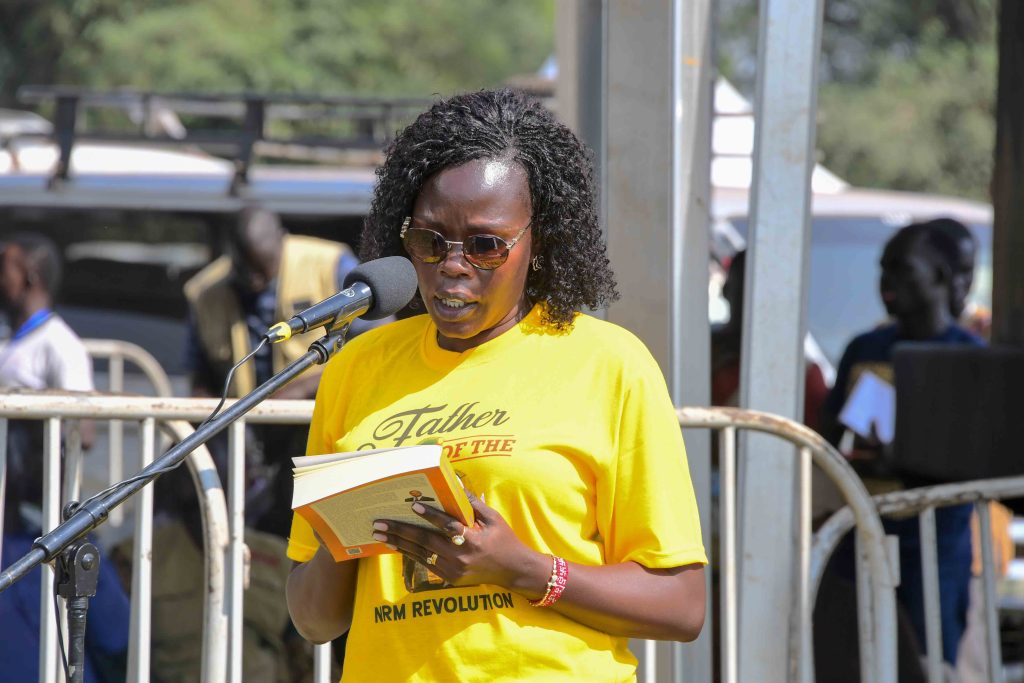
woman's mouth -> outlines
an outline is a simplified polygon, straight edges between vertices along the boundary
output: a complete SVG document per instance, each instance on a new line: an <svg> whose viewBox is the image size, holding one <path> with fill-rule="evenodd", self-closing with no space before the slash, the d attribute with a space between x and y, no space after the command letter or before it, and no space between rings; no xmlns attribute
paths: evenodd
<svg viewBox="0 0 1024 683"><path fill-rule="evenodd" d="M435 295L434 300L434 309L436 314L441 318L447 321L453 321L461 318L466 315L475 307L476 303L460 298L445 296Z"/></svg>

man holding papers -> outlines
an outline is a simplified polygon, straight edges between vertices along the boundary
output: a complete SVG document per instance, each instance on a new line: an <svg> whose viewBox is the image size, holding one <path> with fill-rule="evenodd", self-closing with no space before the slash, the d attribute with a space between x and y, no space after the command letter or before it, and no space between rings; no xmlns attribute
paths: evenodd
<svg viewBox="0 0 1024 683"><path fill-rule="evenodd" d="M886 244L881 261L880 295L893 322L856 337L845 350L838 369L836 384L825 402L821 433L833 444L838 444L847 428L855 433L853 450L848 453L872 494L935 483L911 479L894 471L886 454L886 445L892 440L895 403L891 357L896 344L918 342L981 345L985 342L955 323L952 313L957 295L953 283L959 264L958 244L930 222L905 226ZM936 511L943 652L946 661L955 666L957 647L965 627L972 554L970 530L971 505L945 507ZM901 579L898 595L908 614L922 647L925 641L919 529L917 517L885 521L888 533L899 535Z"/></svg>

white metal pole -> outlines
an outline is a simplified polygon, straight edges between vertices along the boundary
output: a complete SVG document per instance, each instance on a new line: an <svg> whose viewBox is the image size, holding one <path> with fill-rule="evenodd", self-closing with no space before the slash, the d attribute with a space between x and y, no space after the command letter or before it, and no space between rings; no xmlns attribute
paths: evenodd
<svg viewBox="0 0 1024 683"><path fill-rule="evenodd" d="M672 84L672 117L671 262L669 366L669 387L675 406L708 405L710 401L710 333L708 317L708 236L711 196L710 176L713 103L712 0L672 0L672 43L671 62ZM705 542L711 542L711 434L706 430L692 430L686 433L687 455ZM705 626L697 640L689 644L674 644L674 681L711 681L713 673L712 635L714 631L712 600L706 602ZM711 571L705 571L707 595L712 595Z"/></svg>
<svg viewBox="0 0 1024 683"><path fill-rule="evenodd" d="M823 0L766 0L761 3L757 93L755 100L756 130L751 193L751 226L747 261L741 377L741 406L801 420L805 367L803 348L806 301L807 246L809 241L810 181L814 160L817 72ZM796 535L798 460L792 455L792 446L754 434L746 441L746 456L741 461L740 477L741 563L739 642L740 679L779 683L789 680L790 629L777 627L779 623L790 624L797 601L793 594L797 560Z"/></svg>
<svg viewBox="0 0 1024 683"><path fill-rule="evenodd" d="M128 680L143 683L150 680L151 650L153 515L153 486L149 485L138 492L136 501L131 604L128 667ZM141 467L146 467L155 459L155 422L153 418L145 418L142 423Z"/></svg>

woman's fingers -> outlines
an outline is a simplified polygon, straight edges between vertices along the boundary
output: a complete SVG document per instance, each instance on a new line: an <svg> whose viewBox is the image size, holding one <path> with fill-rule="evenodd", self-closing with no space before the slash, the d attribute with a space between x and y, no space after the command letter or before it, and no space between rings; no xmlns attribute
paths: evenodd
<svg viewBox="0 0 1024 683"><path fill-rule="evenodd" d="M478 497L466 490L467 496L476 516L478 522L485 524L493 520L494 515L496 514L494 510L486 504L482 497Z"/></svg>

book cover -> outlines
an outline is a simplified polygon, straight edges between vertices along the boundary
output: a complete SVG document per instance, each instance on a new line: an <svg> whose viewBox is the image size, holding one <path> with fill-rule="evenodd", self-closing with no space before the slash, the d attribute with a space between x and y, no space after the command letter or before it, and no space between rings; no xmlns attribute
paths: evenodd
<svg viewBox="0 0 1024 683"><path fill-rule="evenodd" d="M386 519L433 528L410 508L417 501L442 509L470 527L473 523L473 512L461 483L439 445L430 444L396 448L293 458L294 488L292 508L312 526L337 561L367 557L393 551L371 537L373 520Z"/></svg>

